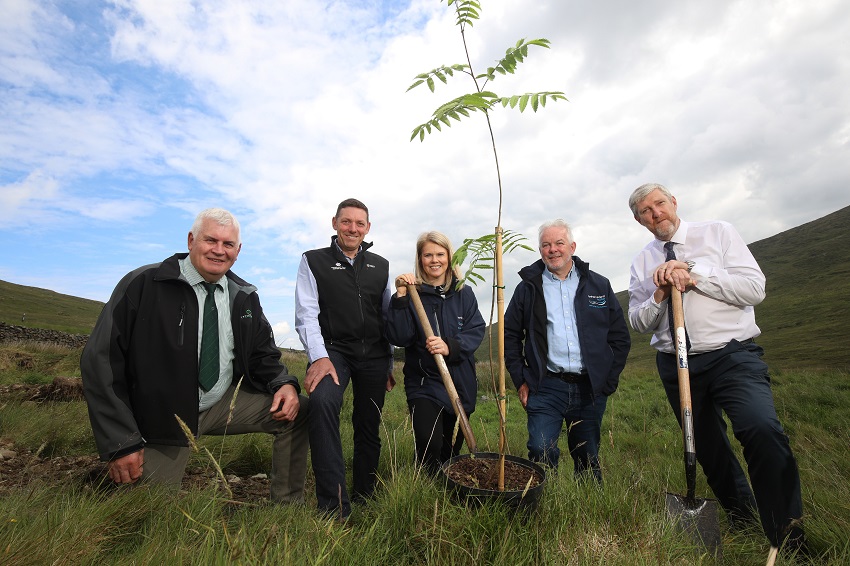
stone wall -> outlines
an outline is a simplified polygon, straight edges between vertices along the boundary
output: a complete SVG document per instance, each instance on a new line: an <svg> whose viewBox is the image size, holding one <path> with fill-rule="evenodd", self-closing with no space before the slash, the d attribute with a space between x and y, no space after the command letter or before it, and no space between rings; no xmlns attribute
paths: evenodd
<svg viewBox="0 0 850 566"><path fill-rule="evenodd" d="M71 348L81 348L87 343L88 336L84 335L64 333L60 331L36 328L30 328L12 325L8 325L4 322L0 322L0 343L19 341L42 342L54 344Z"/></svg>

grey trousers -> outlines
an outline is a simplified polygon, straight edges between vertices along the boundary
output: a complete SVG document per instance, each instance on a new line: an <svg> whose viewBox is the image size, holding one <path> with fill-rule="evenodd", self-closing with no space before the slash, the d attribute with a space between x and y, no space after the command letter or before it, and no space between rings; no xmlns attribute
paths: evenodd
<svg viewBox="0 0 850 566"><path fill-rule="evenodd" d="M304 489L309 441L307 426L309 407L309 399L303 395L299 396L300 408L295 422L283 422L272 419L270 412L272 395L240 387L233 410L231 422L227 423L235 388L231 386L220 401L199 415L198 437L206 434L219 436L263 432L274 435L270 477L271 491L270 496L272 501L286 503L300 503L304 501ZM179 489L191 451L189 447L147 444L144 449L144 459L142 480L166 484Z"/></svg>

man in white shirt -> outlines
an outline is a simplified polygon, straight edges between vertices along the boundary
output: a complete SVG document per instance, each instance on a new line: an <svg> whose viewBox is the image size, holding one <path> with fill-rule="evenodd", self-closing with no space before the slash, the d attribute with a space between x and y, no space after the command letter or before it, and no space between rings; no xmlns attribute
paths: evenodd
<svg viewBox="0 0 850 566"><path fill-rule="evenodd" d="M753 520L756 509L771 545L797 549L804 545L801 490L798 468L786 436L776 414L766 364L762 361L763 349L753 341L761 333L755 321L754 306L765 298L765 276L739 234L730 224L720 221L689 223L678 218L676 200L662 184L644 184L633 192L628 202L636 220L656 237L633 260L630 276L629 322L639 333L654 333L650 344L657 349L657 367L674 414L681 420L676 358L667 312L672 284L683 292L694 422L694 437L697 457L711 487L732 522ZM722 410L728 415L736 438L742 443L752 485L752 490L729 442Z"/></svg>
<svg viewBox="0 0 850 566"><path fill-rule="evenodd" d="M346 199L340 203L331 224L336 233L328 247L308 251L303 254L296 281L296 329L307 354L309 363L303 386L310 397L309 433L311 445L311 460L315 478L318 510L345 520L351 512L351 502L371 497L374 491L381 446L380 433L381 413L386 393L394 386L390 345L384 335L384 319L392 293L387 260L368 250L373 245L363 241L371 226L367 207L357 199ZM352 498L348 494L340 431L340 417L344 393L350 381L353 388L352 422L354 435Z"/></svg>

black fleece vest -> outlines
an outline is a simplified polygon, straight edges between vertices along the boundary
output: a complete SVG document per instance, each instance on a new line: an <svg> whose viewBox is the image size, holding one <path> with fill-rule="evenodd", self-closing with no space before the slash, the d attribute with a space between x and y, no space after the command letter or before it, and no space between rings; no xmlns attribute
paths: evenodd
<svg viewBox="0 0 850 566"><path fill-rule="evenodd" d="M365 243L352 266L333 242L330 247L312 250L305 253L309 267L317 283L320 312L318 318L326 348L359 359L371 359L389 356L389 345L384 335L384 322L382 308L382 298L388 282L389 273L387 260L365 249L371 245Z"/></svg>

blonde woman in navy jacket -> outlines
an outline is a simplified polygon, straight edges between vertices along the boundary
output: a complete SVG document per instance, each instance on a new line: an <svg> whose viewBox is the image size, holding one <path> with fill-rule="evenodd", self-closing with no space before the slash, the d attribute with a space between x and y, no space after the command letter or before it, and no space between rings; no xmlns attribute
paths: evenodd
<svg viewBox="0 0 850 566"><path fill-rule="evenodd" d="M477 394L474 353L484 338L485 324L472 289L457 284L460 279L459 269L451 267L453 250L449 239L439 232L433 231L419 235L416 248L415 273L399 275L395 281L397 291L392 298L386 324L387 338L394 345L405 348L404 384L415 437L416 461L432 473L437 473L442 463L459 453L464 440L462 434L454 435L456 418L434 358L437 353L443 355L465 411L468 415L474 411ZM426 339L407 291L408 284L417 284L419 294L435 335Z"/></svg>

